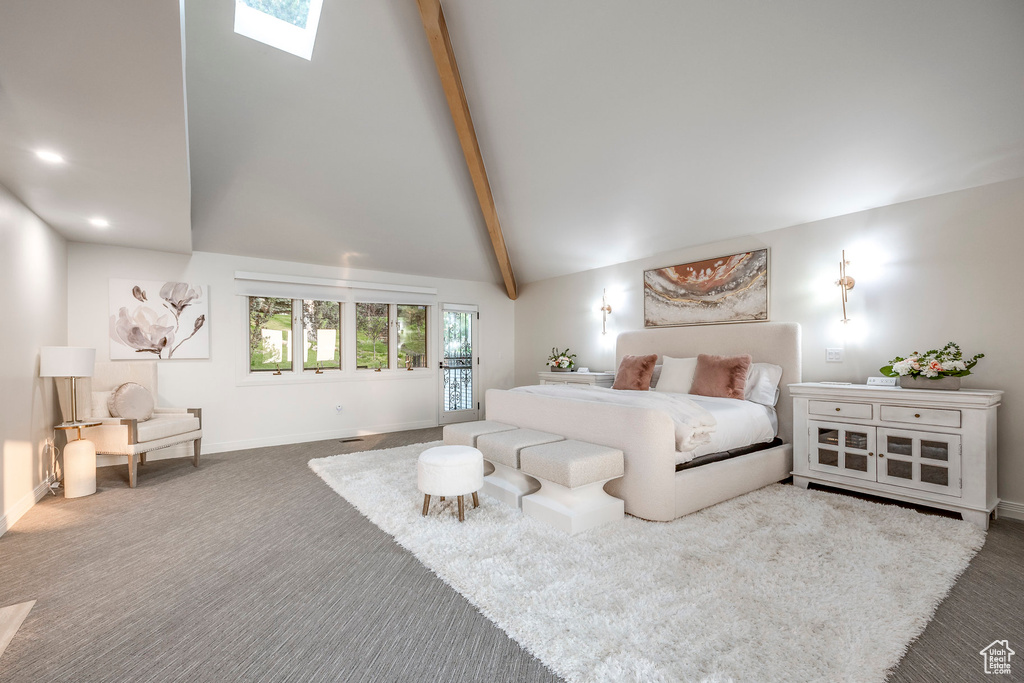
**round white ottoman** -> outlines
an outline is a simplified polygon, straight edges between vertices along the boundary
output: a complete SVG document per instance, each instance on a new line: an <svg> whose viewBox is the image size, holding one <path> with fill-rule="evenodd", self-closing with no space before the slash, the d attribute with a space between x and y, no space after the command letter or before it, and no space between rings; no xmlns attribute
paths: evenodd
<svg viewBox="0 0 1024 683"><path fill-rule="evenodd" d="M417 467L417 475L418 489L424 494L423 515L427 516L431 495L439 496L443 500L445 496L457 496L459 520L464 522L464 495L472 494L474 508L479 505L477 492L483 485L484 468L482 453L476 448L460 445L447 445L428 449L419 456Z"/></svg>

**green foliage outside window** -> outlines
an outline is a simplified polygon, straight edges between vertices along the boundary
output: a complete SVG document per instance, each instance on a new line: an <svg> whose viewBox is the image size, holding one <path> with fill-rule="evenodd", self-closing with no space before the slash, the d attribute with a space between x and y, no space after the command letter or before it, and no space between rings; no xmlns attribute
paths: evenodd
<svg viewBox="0 0 1024 683"><path fill-rule="evenodd" d="M389 368L389 335L390 317L388 304L364 303L356 303L356 342L357 368L384 369Z"/></svg>
<svg viewBox="0 0 1024 683"><path fill-rule="evenodd" d="M251 371L274 371L278 369L288 370L291 366L292 299L257 297L249 297L249 320L250 330L249 335L250 367Z"/></svg>
<svg viewBox="0 0 1024 683"><path fill-rule="evenodd" d="M398 331L398 359L399 367L427 368L427 321L427 306L397 305Z"/></svg>
<svg viewBox="0 0 1024 683"><path fill-rule="evenodd" d="M305 351L303 362L303 369L337 369L341 367L341 325L340 304L334 301L304 300L302 304L302 319L305 338Z"/></svg>

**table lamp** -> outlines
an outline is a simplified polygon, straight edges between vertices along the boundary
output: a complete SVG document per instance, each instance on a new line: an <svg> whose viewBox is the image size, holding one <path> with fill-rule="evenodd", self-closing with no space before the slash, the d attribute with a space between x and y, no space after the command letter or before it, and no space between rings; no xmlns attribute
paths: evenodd
<svg viewBox="0 0 1024 683"><path fill-rule="evenodd" d="M73 440L69 439L64 449L64 481L65 497L70 498L88 495L96 492L96 454L94 444L81 436L81 428L88 426L96 426L99 422L80 421L77 412L77 378L93 376L96 349L79 347L42 347L40 355L40 377L70 378L71 404L71 421L58 425L56 429L67 430L77 430L77 439Z"/></svg>

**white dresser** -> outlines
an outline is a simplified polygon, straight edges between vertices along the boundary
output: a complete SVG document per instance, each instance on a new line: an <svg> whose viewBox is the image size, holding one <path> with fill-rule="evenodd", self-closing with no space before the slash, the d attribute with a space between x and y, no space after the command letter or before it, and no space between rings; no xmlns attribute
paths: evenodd
<svg viewBox="0 0 1024 683"><path fill-rule="evenodd" d="M615 372L558 372L542 371L538 373L539 384L543 385L548 384L585 384L609 388L614 384Z"/></svg>
<svg viewBox="0 0 1024 683"><path fill-rule="evenodd" d="M794 484L805 488L812 482L949 510L961 514L965 520L987 529L990 516L997 504L996 414L1003 392L979 390L943 391L812 383L789 384L794 403Z"/></svg>

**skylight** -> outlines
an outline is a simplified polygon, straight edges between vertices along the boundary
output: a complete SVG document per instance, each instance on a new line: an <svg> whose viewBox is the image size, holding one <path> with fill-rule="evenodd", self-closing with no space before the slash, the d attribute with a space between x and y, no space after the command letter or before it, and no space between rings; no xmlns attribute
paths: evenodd
<svg viewBox="0 0 1024 683"><path fill-rule="evenodd" d="M234 29L236 33L250 38L310 61L316 36L323 0L236 0Z"/></svg>

